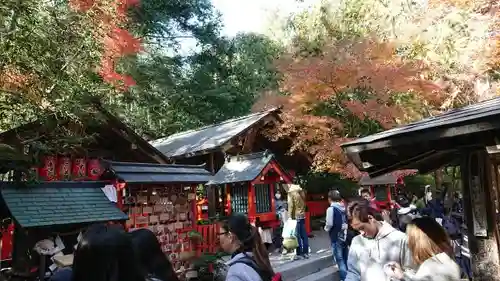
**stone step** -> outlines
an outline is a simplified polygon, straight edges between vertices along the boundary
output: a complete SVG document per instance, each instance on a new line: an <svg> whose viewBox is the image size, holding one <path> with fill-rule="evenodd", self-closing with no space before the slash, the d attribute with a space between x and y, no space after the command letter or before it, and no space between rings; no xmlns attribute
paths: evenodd
<svg viewBox="0 0 500 281"><path fill-rule="evenodd" d="M290 281L296 281L324 270L325 268L333 267L333 263L332 259L331 252L328 251L321 254L313 254L309 259L290 261L286 262L282 264L276 264L276 262L273 262L273 266L276 272L280 272L282 274L283 280Z"/></svg>
<svg viewBox="0 0 500 281"><path fill-rule="evenodd" d="M297 280L298 281L339 281L338 267L333 265L331 266L323 269L315 273L309 275Z"/></svg>

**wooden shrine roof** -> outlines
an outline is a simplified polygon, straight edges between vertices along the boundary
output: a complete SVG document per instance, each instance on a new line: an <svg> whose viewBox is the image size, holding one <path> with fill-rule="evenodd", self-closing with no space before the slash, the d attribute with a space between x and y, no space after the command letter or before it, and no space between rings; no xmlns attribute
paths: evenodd
<svg viewBox="0 0 500 281"><path fill-rule="evenodd" d="M142 184L156 184L179 183L207 183L212 177L211 173L202 166L192 165L162 164L138 163L103 161L103 166L105 167L104 178L109 180L113 177L127 183Z"/></svg>
<svg viewBox="0 0 500 281"><path fill-rule="evenodd" d="M341 145L350 160L361 170L367 172L374 177L399 169L418 169L422 174L456 160L460 155L460 150L466 148L489 146L495 144L500 134L500 98L495 98L472 105L450 111L446 113L406 125L358 139Z"/></svg>
<svg viewBox="0 0 500 281"><path fill-rule="evenodd" d="M31 184L21 183L1 183L1 193L4 201L15 220L23 227L38 227L71 224L89 223L122 220L127 220L128 216L118 209L114 203L109 200L101 189L105 186L105 182L44 182Z"/></svg>
<svg viewBox="0 0 500 281"><path fill-rule="evenodd" d="M274 155L267 151L256 153L229 157L222 167L206 185L216 185L228 183L245 182L249 182L255 180L269 164L274 159Z"/></svg>
<svg viewBox="0 0 500 281"><path fill-rule="evenodd" d="M185 131L163 138L152 141L149 143L169 158L190 157L198 155L205 154L218 149L229 143L235 138L242 135L257 124L265 123L269 116L277 116L280 110L278 107L267 110L236 118L227 120L223 122L204 127L194 130Z"/></svg>

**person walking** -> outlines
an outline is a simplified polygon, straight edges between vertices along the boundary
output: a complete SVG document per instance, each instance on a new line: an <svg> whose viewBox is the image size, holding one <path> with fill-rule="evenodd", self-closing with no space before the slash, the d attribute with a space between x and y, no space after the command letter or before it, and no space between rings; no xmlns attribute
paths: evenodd
<svg viewBox="0 0 500 281"><path fill-rule="evenodd" d="M347 273L347 267L348 247L346 243L347 233L347 223L346 208L342 203L342 199L339 191L335 190L331 190L328 194L328 200L331 206L326 211L326 223L324 228L329 234L330 240L332 247L333 257L339 269L340 279L341 281L345 280Z"/></svg>
<svg viewBox="0 0 500 281"><path fill-rule="evenodd" d="M276 252L282 252L282 232L285 220L285 216L286 218L288 217L287 212L287 202L282 198L282 194L278 191L275 195L276 200L275 201L275 207L277 218L278 218L280 222L279 226L276 227L273 232L273 242L275 249Z"/></svg>
<svg viewBox="0 0 500 281"><path fill-rule="evenodd" d="M303 190L299 185L294 184L289 187L288 193L288 211L290 218L297 221L296 232L298 243L297 253L297 257L309 258L309 249L308 236L306 231L305 220L305 194Z"/></svg>
<svg viewBox="0 0 500 281"><path fill-rule="evenodd" d="M430 217L414 218L411 223L407 225L408 244L414 261L419 269L414 273L409 270L405 270L398 262L391 262L385 265L385 270L388 276L394 279L409 281L460 281L460 269L454 260L454 252L450 240L443 227L434 219Z"/></svg>
<svg viewBox="0 0 500 281"><path fill-rule="evenodd" d="M361 234L353 238L349 252L347 262L347 269L346 281L369 281L373 280L370 272L381 272L383 275L383 266L392 261L396 261L406 267L412 267L412 261L411 254L408 247L406 235L382 220L380 214L375 209L371 208L369 202L362 200L357 202L353 202L348 208L348 219L353 229L358 230Z"/></svg>

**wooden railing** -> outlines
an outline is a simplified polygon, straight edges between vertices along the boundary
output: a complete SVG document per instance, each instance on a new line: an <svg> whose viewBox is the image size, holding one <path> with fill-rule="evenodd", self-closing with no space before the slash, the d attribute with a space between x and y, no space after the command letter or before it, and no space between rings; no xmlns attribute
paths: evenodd
<svg viewBox="0 0 500 281"><path fill-rule="evenodd" d="M218 249L219 245L218 237L217 233L218 229L218 225L216 224L209 224L207 225L197 225L196 227L196 231L200 233L203 238L201 242L198 246L198 253L199 255L203 253L216 253Z"/></svg>
<svg viewBox="0 0 500 281"><path fill-rule="evenodd" d="M306 204L307 207L309 212L310 212L310 216L315 217L324 217L326 214L326 210L329 206L329 204L327 200L323 200L319 201L307 201Z"/></svg>
<svg viewBox="0 0 500 281"><path fill-rule="evenodd" d="M203 238L201 242L198 246L198 254L207 253L215 253L219 250L218 224L208 224L206 225L197 225L195 229L200 233ZM305 221L307 234L311 234L311 213L306 211L306 216Z"/></svg>

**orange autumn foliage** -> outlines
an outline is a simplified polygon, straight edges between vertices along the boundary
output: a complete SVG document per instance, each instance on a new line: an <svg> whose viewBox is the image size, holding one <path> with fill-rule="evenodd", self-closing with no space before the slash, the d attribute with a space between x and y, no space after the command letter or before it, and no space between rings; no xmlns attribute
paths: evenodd
<svg viewBox="0 0 500 281"><path fill-rule="evenodd" d="M38 89L42 88L42 84L37 76L31 73L28 73L13 65L5 65L0 71L0 88L3 92L12 94L18 96L21 94L24 99L28 100L34 104L41 105L43 102L43 98L39 94Z"/></svg>
<svg viewBox="0 0 500 281"><path fill-rule="evenodd" d="M124 56L136 54L142 50L141 40L133 36L128 30L124 29L124 26L127 22L127 12L129 8L139 5L139 0L70 0L70 6L75 10L86 13L91 17L94 24L94 35L103 45L103 51L99 73L103 80L122 90L126 90L131 86L135 85L135 82L131 76L116 72L116 65L119 59Z"/></svg>
<svg viewBox="0 0 500 281"><path fill-rule="evenodd" d="M283 75L280 89L288 95L266 94L254 105L254 109L261 109L266 107L279 105L283 106L282 118L283 123L267 132L268 138L273 141L285 138L292 139L293 144L289 152L292 154L299 151L308 153L312 159L312 165L316 170L342 173L345 177L358 178L362 175L343 155L340 145L364 133L355 129L351 118L323 116L313 114L318 105L327 101L336 112L364 120L369 119L378 122L385 130L409 119L411 111L392 101L395 93L410 92L417 96L417 100L432 105L439 105L444 97L438 86L425 78L426 66L419 62L406 62L396 55L393 45L386 43L379 43L373 40L368 40L361 42L341 44L330 47L321 57L311 57L298 59L290 56L281 58L276 65ZM355 89L369 89L367 98L363 101L342 94Z"/></svg>

